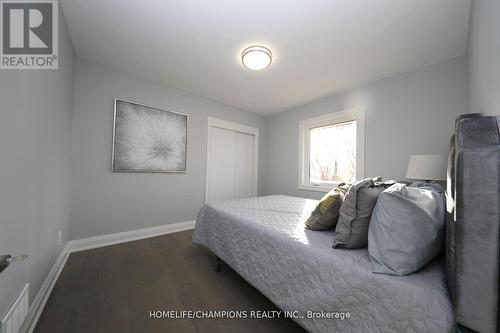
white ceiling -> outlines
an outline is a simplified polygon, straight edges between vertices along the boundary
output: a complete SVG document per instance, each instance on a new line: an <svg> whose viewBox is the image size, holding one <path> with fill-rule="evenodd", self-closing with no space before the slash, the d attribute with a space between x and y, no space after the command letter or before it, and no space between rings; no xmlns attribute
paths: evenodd
<svg viewBox="0 0 500 333"><path fill-rule="evenodd" d="M174 87L207 97L238 108L263 114L270 114L297 106L359 84L404 72L465 53L468 28L470 0L178 0L63 0L62 5L78 56L159 81ZM274 57L272 65L266 70L259 72L250 71L241 66L240 56L242 49L253 44L261 44L272 50Z"/></svg>

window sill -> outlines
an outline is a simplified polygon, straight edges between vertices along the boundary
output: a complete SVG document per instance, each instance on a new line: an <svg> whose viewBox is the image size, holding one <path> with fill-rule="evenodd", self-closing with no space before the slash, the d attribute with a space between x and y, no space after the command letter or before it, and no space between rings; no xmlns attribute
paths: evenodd
<svg viewBox="0 0 500 333"><path fill-rule="evenodd" d="M317 192L321 192L325 193L330 191L331 190L336 186L334 185L333 185L330 187L321 186L307 185L299 185L297 189L300 190L313 191Z"/></svg>

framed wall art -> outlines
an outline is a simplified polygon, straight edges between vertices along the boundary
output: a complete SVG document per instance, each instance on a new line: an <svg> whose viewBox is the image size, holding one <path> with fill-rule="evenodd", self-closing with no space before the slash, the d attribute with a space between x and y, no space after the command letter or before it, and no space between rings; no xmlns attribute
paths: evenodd
<svg viewBox="0 0 500 333"><path fill-rule="evenodd" d="M117 172L163 172L186 173L187 145L187 134L188 116L184 114L115 98L114 107L113 145L112 154L112 171Z"/></svg>

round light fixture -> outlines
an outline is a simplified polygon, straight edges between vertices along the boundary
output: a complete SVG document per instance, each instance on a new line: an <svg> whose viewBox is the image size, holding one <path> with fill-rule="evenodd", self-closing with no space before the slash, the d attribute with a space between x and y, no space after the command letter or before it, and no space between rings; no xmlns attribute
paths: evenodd
<svg viewBox="0 0 500 333"><path fill-rule="evenodd" d="M247 48L242 52L242 62L245 67L252 70L262 70L266 68L271 64L272 58L272 54L270 50L265 47L261 46L251 46Z"/></svg>

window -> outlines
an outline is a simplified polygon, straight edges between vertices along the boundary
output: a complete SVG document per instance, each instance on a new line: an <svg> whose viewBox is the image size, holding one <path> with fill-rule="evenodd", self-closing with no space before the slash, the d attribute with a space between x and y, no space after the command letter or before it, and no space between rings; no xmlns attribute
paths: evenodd
<svg viewBox="0 0 500 333"><path fill-rule="evenodd" d="M364 113L359 109L353 109L300 121L300 160L299 189L327 191L342 182L350 183L363 177L364 145Z"/></svg>

